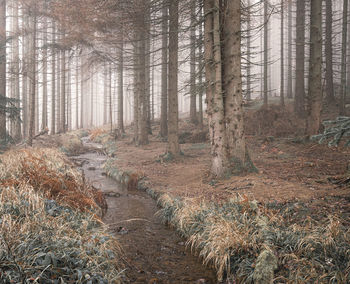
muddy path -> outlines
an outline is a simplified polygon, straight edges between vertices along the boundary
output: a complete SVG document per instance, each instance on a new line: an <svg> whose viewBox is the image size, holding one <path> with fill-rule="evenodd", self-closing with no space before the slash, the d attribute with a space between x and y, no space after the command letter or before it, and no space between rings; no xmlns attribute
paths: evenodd
<svg viewBox="0 0 350 284"><path fill-rule="evenodd" d="M108 208L103 221L110 226L112 232L117 235L123 249L127 266L126 275L131 283L216 283L215 272L201 264L199 259L191 255L190 251L185 246L185 241L176 234L176 232L165 226L155 214L158 209L154 200L144 192L136 190L128 190L119 185L116 181L106 176L102 168L103 163L106 161L107 157L97 152L90 152L77 156L73 157L73 160L80 164L87 180L97 188L101 189L105 194L108 206ZM87 143L89 147L100 147L97 144Z"/></svg>

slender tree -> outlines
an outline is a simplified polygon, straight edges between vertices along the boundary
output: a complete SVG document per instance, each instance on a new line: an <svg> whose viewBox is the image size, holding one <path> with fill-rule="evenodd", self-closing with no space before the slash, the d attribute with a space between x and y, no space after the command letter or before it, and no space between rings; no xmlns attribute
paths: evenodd
<svg viewBox="0 0 350 284"><path fill-rule="evenodd" d="M296 12L297 16L296 37L296 56L295 91L294 107L294 111L299 117L303 117L305 113L305 53L305 0L297 0L297 8Z"/></svg>
<svg viewBox="0 0 350 284"><path fill-rule="evenodd" d="M190 121L195 124L199 123L198 122L197 115L197 109L196 102L197 98L196 91L197 93L196 86L196 32L196 26L195 28L196 21L196 3L195 1L191 1L190 8L190 18L191 16L190 23Z"/></svg>
<svg viewBox="0 0 350 284"><path fill-rule="evenodd" d="M5 112L6 104L6 0L0 0L0 141L6 140L6 110Z"/></svg>
<svg viewBox="0 0 350 284"><path fill-rule="evenodd" d="M292 1L290 0L288 0L288 68L287 87L287 96L290 100L293 96L293 92L292 81L293 83L292 77L293 79L292 70L292 40L293 26L292 7Z"/></svg>
<svg viewBox="0 0 350 284"><path fill-rule="evenodd" d="M335 101L334 91L333 72L333 26L333 15L332 0L325 0L326 4L326 35L325 48L326 70L326 101L329 103L334 103Z"/></svg>
<svg viewBox="0 0 350 284"><path fill-rule="evenodd" d="M51 50L51 71L52 69L51 78L51 134L55 134L56 132L56 51L53 47ZM54 21L52 21L52 37L51 42L52 40L52 45L55 46L56 40L56 25Z"/></svg>
<svg viewBox="0 0 350 284"><path fill-rule="evenodd" d="M340 113L344 115L345 114L346 94L347 90L346 89L346 69L347 49L347 30L348 20L347 22L348 16L348 0L343 0L343 17L342 22L343 20L342 29L342 44L341 53L342 51L341 60L341 96Z"/></svg>
<svg viewBox="0 0 350 284"><path fill-rule="evenodd" d="M281 66L280 93L280 103L282 108L286 107L285 106L284 83L284 2L285 4L284 0L281 0L281 41L280 45L281 49L280 51L281 61Z"/></svg>
<svg viewBox="0 0 350 284"><path fill-rule="evenodd" d="M31 20L30 18L31 28L30 52L29 66L31 71L29 76L30 84L29 110L29 130L28 145L32 147L32 142L35 131L35 116L36 94L36 86L37 88L36 79L36 51L36 44L37 22L37 6L35 2L30 11Z"/></svg>
<svg viewBox="0 0 350 284"><path fill-rule="evenodd" d="M169 6L169 63L168 86L169 105L168 108L168 145L167 152L174 157L178 157L180 153L180 149L178 135L178 34L179 30L178 29L179 25L178 10L179 3L178 0L171 0Z"/></svg>
<svg viewBox="0 0 350 284"><path fill-rule="evenodd" d="M311 3L310 26L310 52L309 71L308 94L308 103L306 125L306 134L311 135L317 134L320 126L320 118L322 103L321 69L322 65L322 0L312 0Z"/></svg>
<svg viewBox="0 0 350 284"><path fill-rule="evenodd" d="M162 49L161 84L161 106L160 129L160 133L161 137L167 137L168 133L168 121L167 123L168 117L168 0L163 0L162 5L163 5L162 10Z"/></svg>
<svg viewBox="0 0 350 284"><path fill-rule="evenodd" d="M123 108L124 102L124 95L123 91L124 87L123 75L124 63L124 54L123 56L124 49L124 45L123 41L124 39L123 35L123 31L121 31L121 38L118 50L118 59L119 57L118 64L118 71L117 69L118 75L118 127L121 133L125 133L124 124L124 106Z"/></svg>

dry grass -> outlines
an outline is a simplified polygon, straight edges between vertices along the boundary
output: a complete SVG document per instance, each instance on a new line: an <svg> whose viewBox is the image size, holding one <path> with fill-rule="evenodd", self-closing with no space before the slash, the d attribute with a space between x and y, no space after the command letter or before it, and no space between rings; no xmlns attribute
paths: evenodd
<svg viewBox="0 0 350 284"><path fill-rule="evenodd" d="M254 268L264 269L264 265L273 265L257 262L264 258L258 255L271 251L277 258L277 271L274 267L276 279L285 283L350 283L350 232L339 218L333 216L323 222L315 221L310 218L306 221L298 224L291 221L290 214L296 214L295 209L284 210L278 210L263 206L258 206L256 202L251 202L244 198L237 198L223 204L207 204L194 199L188 199L180 200L164 193L159 199L159 204L163 207L158 214L167 222L173 226L183 235L188 238L188 245L202 257L204 263L213 265L217 272L219 280L226 279L232 279L240 283L254 283L254 279L259 279L259 270Z"/></svg>
<svg viewBox="0 0 350 284"><path fill-rule="evenodd" d="M10 151L1 156L0 171L0 186L18 186L22 184L27 184L44 194L47 199L54 199L73 208L77 208L82 211L93 211L99 215L102 216L101 208L104 204L104 200L101 192L94 190L85 183L82 176L61 153L53 149L35 149L29 150Z"/></svg>
<svg viewBox="0 0 350 284"><path fill-rule="evenodd" d="M108 131L102 128L96 128L91 130L90 131L90 139L93 140L94 140L98 137L108 133Z"/></svg>
<svg viewBox="0 0 350 284"><path fill-rule="evenodd" d="M107 230L97 216L101 214L102 210L97 204L100 194L85 185L81 174L71 166L63 155L57 151L49 149L39 150L28 150L12 151L0 156L0 283L89 283L121 283L121 274L120 249L117 241Z"/></svg>

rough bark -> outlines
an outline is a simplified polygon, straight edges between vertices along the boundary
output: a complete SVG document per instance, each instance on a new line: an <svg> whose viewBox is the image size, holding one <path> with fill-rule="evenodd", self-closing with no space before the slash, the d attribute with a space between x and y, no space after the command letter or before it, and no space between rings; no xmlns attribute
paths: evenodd
<svg viewBox="0 0 350 284"><path fill-rule="evenodd" d="M161 91L161 107L160 130L160 134L164 139L168 134L167 119L168 121L168 0L163 0L162 15L162 56Z"/></svg>
<svg viewBox="0 0 350 284"><path fill-rule="evenodd" d="M320 126L320 118L322 102L321 70L322 64L322 0L313 0L311 3L310 28L310 60L309 62L308 103L306 126L307 124L306 131L307 135L312 135L317 134Z"/></svg>
<svg viewBox="0 0 350 284"><path fill-rule="evenodd" d="M268 20L269 22L268 13L268 8L269 2L266 0L264 2L264 64L264 83L263 81L264 87L264 102L263 104L266 109L268 105Z"/></svg>
<svg viewBox="0 0 350 284"><path fill-rule="evenodd" d="M51 51L51 69L52 67L51 79L52 83L51 84L51 134L55 134L56 132L56 52L53 48ZM52 27L52 44L55 45L56 41L56 28L55 23L53 20Z"/></svg>
<svg viewBox="0 0 350 284"><path fill-rule="evenodd" d="M18 8L18 3L19 2L15 1L13 9L13 32L14 36L13 41L13 72L14 77L13 86L14 90L13 96L15 100L16 98L15 106L20 109L20 84L19 71L20 73L19 64L19 33ZM22 136L21 133L21 123L19 119L16 119L14 122L13 137L16 142L20 141Z"/></svg>
<svg viewBox="0 0 350 284"><path fill-rule="evenodd" d="M43 92L42 111L42 122L41 129L46 129L48 126L48 113L47 109L48 103L48 98L47 77L47 67L48 69L47 58L48 54L47 49L47 41L48 43L47 36L47 18L43 17L43 54L42 65L43 63L42 70L42 77L43 83L42 88Z"/></svg>
<svg viewBox="0 0 350 284"><path fill-rule="evenodd" d="M251 10L250 12L251 5L251 1L249 0L247 2L247 11L246 9L247 17L247 68L247 75L246 82L247 87L246 92L246 98L247 100L251 100L251 14L250 16Z"/></svg>
<svg viewBox="0 0 350 284"><path fill-rule="evenodd" d="M293 26L292 7L292 1L288 1L288 67L287 92L287 96L290 100L293 96L293 92L292 81L293 83L292 76L293 78L292 71L292 40Z"/></svg>
<svg viewBox="0 0 350 284"><path fill-rule="evenodd" d="M222 88L222 73L221 50L220 27L220 16L219 11L220 5L218 0L205 0L204 3L205 25L205 58L206 70L207 92L208 109L207 109L212 159L211 171L214 176L222 176L227 171L228 161L226 151L226 141L224 115L224 106Z"/></svg>
<svg viewBox="0 0 350 284"><path fill-rule="evenodd" d="M32 147L32 142L34 134L35 128L35 115L36 93L36 42L37 20L37 16L35 11L30 19L31 25L31 29L30 52L30 57L29 62L30 72L29 76L30 84L29 110L29 126L28 145ZM36 11L35 6L32 8Z"/></svg>
<svg viewBox="0 0 350 284"><path fill-rule="evenodd" d="M178 135L178 29L179 25L178 10L178 0L171 0L169 7L169 63L168 86L168 95L169 99L168 118L168 143L167 152L171 155L176 158L180 155L180 151Z"/></svg>
<svg viewBox="0 0 350 284"><path fill-rule="evenodd" d="M118 126L119 130L121 133L125 133L124 124L124 115L123 111L124 99L123 86L124 82L123 81L124 58L123 53L124 46L123 41L123 35L121 41L119 45L118 56L119 59L118 64L118 71L117 69L118 77Z"/></svg>
<svg viewBox="0 0 350 284"><path fill-rule="evenodd" d="M333 70L333 49L332 44L333 38L332 40L333 28L332 29L333 21L333 17L332 0L325 0L326 4L326 33L325 48L326 70L326 101L329 103L334 103L335 101L334 91Z"/></svg>
<svg viewBox="0 0 350 284"><path fill-rule="evenodd" d="M196 101L197 99L196 90L196 38L195 28L196 16L195 11L196 3L197 2L193 1L191 2L190 15L191 18L190 23L190 121L195 124L199 123L198 122L197 115L197 110Z"/></svg>
<svg viewBox="0 0 350 284"><path fill-rule="evenodd" d="M203 84L203 73L204 69L203 58L203 26L202 22L200 22L199 29L199 52L198 57L199 61L198 65L199 73L199 84L198 82L199 88L198 94L199 96L199 112L198 116L199 120L199 126L201 130L203 127L203 89L204 91ZM200 18L204 17L203 16L203 10L202 6L203 0L199 0L200 12Z"/></svg>
<svg viewBox="0 0 350 284"><path fill-rule="evenodd" d="M59 132L61 133L65 133L66 131L66 60L65 51L64 49L61 53L61 85L60 104L61 108L60 113L60 128Z"/></svg>
<svg viewBox="0 0 350 284"><path fill-rule="evenodd" d="M281 75L280 82L280 103L282 108L286 107L285 106L284 83L284 0L281 0L281 40L280 47L281 49L280 53L281 59Z"/></svg>
<svg viewBox="0 0 350 284"><path fill-rule="evenodd" d="M296 57L295 90L294 107L294 111L299 117L303 117L305 114L305 53L305 0L297 0L297 9L296 11L297 15L296 28Z"/></svg>
<svg viewBox="0 0 350 284"><path fill-rule="evenodd" d="M75 93L76 91L75 98L76 116L75 121L75 129L78 129L79 127L79 58L77 55L76 59L76 63L75 78Z"/></svg>
<svg viewBox="0 0 350 284"><path fill-rule="evenodd" d="M28 36L26 35L22 35L22 109L23 107L22 114L22 120L23 122L22 127L23 131L22 133L24 138L28 138L28 83ZM23 14L22 21L22 29L24 30L28 25L28 17L24 15Z"/></svg>
<svg viewBox="0 0 350 284"><path fill-rule="evenodd" d="M348 14L348 0L343 0L343 17L342 22L343 20L342 27L342 42L341 69L341 95L340 112L343 116L345 114L346 94L346 70L347 50L347 28L348 20L347 22Z"/></svg>

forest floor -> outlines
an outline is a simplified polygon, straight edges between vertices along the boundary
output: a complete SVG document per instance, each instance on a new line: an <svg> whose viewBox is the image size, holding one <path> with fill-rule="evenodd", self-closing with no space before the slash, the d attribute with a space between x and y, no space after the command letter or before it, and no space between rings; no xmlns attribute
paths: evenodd
<svg viewBox="0 0 350 284"><path fill-rule="evenodd" d="M131 142L132 136L128 128L126 137L117 140L115 155L117 159L116 163L120 171L135 172L141 177L146 177L154 190L167 193L176 196L186 197L215 202L225 201L237 195L245 196L252 200L256 200L262 203L274 202L283 203L300 201L319 208L321 206L328 210L340 213L342 211L350 220L350 187L345 184L338 183L347 170L347 165L350 158L350 152L348 148L339 147L330 149L327 145L321 145L311 142L306 142L301 139L251 136L247 137L248 148L254 165L258 168L258 172L239 176L232 176L227 179L218 181L210 179L210 144L206 141L199 143L181 143L181 150L184 155L176 161L165 161L163 156L166 151L166 143L157 135L158 130L156 125L152 130L155 135L150 136L150 144L137 147ZM190 133L193 127L186 122L181 122L181 133ZM338 201L329 203L329 199Z"/></svg>

